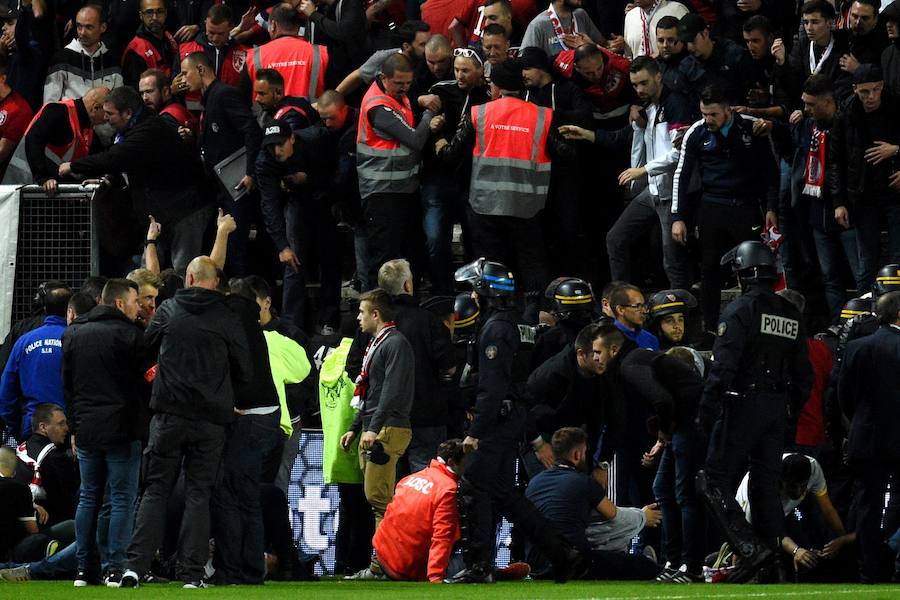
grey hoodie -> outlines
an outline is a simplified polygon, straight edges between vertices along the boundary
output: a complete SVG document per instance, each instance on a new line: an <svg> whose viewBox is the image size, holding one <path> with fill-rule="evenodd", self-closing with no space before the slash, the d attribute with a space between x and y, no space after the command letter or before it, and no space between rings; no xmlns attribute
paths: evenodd
<svg viewBox="0 0 900 600"><path fill-rule="evenodd" d="M124 85L119 61L109 51L103 41L93 55L89 54L76 37L66 47L54 53L44 86L44 103L71 98L79 98L94 87L105 86L111 89Z"/></svg>

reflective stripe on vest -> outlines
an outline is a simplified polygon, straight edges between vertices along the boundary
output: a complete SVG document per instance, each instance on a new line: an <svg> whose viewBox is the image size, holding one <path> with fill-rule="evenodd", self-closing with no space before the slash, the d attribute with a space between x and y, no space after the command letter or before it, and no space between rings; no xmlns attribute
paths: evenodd
<svg viewBox="0 0 900 600"><path fill-rule="evenodd" d="M312 104L324 90L324 79L323 74L327 67L328 60L327 51L323 46L310 44L301 38L289 37L277 38L262 46L253 46L252 68L247 68L251 79L255 79L256 73L264 68L271 68L277 70L283 77L285 81L285 96L306 97ZM307 46L306 55L300 59L276 58L269 56L264 59L262 53L265 48L267 53L274 52L280 54L294 54L295 50L287 40L296 40ZM298 66L306 70L298 77L294 77Z"/></svg>
<svg viewBox="0 0 900 600"><path fill-rule="evenodd" d="M515 98L505 97L472 108L472 120L476 133L476 143L473 153L470 193L470 203L474 211L480 214L531 218L544 207L549 189L551 164L546 152L546 145L552 118L552 111Z"/></svg>
<svg viewBox="0 0 900 600"><path fill-rule="evenodd" d="M70 127L73 133L73 138L68 144L60 146L49 145L45 147L45 156L56 165L82 158L88 155L93 140L94 132L92 127L82 130L79 123L76 105L76 99L67 99L57 102L46 103L33 118L10 160L1 184L30 184L34 183L32 171L27 159L25 140L34 124L42 115L47 106L51 104L61 104L66 107Z"/></svg>
<svg viewBox="0 0 900 600"><path fill-rule="evenodd" d="M399 141L381 137L370 122L368 116L369 110L381 106L387 107L402 115L409 126L413 128L414 118L408 98L404 97L403 103L385 94L378 86L377 82L373 82L362 101L357 141L357 168L360 194L362 198L378 193L413 193L417 190L420 156L418 152L404 146Z"/></svg>
<svg viewBox="0 0 900 600"><path fill-rule="evenodd" d="M146 65L147 69L151 69L155 68L161 70L167 77L171 77L172 71L172 65L166 64L162 55L154 45L146 39L138 36L135 36L126 47L123 53L121 63L124 67L125 59L129 52L133 52L142 58ZM177 58L179 55L179 45L170 33L165 32L165 41L169 46L173 56Z"/></svg>

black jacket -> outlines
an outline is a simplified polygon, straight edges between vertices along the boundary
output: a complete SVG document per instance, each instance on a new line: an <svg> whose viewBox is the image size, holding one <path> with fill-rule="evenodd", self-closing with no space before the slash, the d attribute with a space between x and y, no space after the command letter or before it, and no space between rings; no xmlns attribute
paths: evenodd
<svg viewBox="0 0 900 600"><path fill-rule="evenodd" d="M554 432L561 427L585 427L588 437L589 455L596 448L602 433L604 418L603 387L599 376L590 377L583 374L577 364L576 349L570 344L541 364L528 378L528 395L534 403L529 412L526 435L529 441L540 435L546 442L550 441Z"/></svg>
<svg viewBox="0 0 900 600"><path fill-rule="evenodd" d="M46 498L36 502L48 512L48 522L41 527L48 527L64 521L74 519L78 501L78 494L80 483L78 464L66 446L57 446L45 456L40 465L41 485L46 494ZM34 432L25 442L26 452L31 459L36 460L43 449L48 445L54 445L47 437ZM27 485L31 484L34 472L32 467L18 459L15 480Z"/></svg>
<svg viewBox="0 0 900 600"><path fill-rule="evenodd" d="M63 382L70 428L79 446L87 449L104 448L141 439L146 422L142 415L147 414L141 404L146 393L143 375L153 362L144 344L142 329L113 306L99 305L87 313L78 317L63 334Z"/></svg>
<svg viewBox="0 0 900 600"><path fill-rule="evenodd" d="M305 32L308 42L327 46L329 56L329 62L325 77L326 88L333 89L352 71L367 59L367 41L366 37L367 23L364 1L360 0L339 0L332 4L320 3L318 10L309 17Z"/></svg>
<svg viewBox="0 0 900 600"><path fill-rule="evenodd" d="M235 313L228 308L224 295L216 291L193 287L178 290L173 298L162 303L145 333L145 340L152 346L160 345L158 373L154 382L151 408L154 412L177 415L189 419L202 420L221 425L229 423L234 417L234 388L250 383L253 374L246 337Z"/></svg>
<svg viewBox="0 0 900 600"><path fill-rule="evenodd" d="M625 385L630 401L642 400L656 412L659 430L666 433L672 433L677 426L686 424L692 427L697 408L703 391L703 379L692 366L663 353L645 349L637 348L627 354L619 364L621 380Z"/></svg>
<svg viewBox="0 0 900 600"><path fill-rule="evenodd" d="M279 400L273 379L266 340L259 322L259 306L256 301L236 294L225 296L226 305L234 312L247 340L251 370L250 380L242 385L234 385L234 408L245 410L253 408L279 406Z"/></svg>
<svg viewBox="0 0 900 600"><path fill-rule="evenodd" d="M202 95L204 114L201 136L201 145L204 161L210 169L242 147L246 147L246 175L255 176L255 160L261 145L262 133L247 104L237 89L215 79Z"/></svg>
<svg viewBox="0 0 900 600"><path fill-rule="evenodd" d="M703 61L691 55L683 59L679 64L679 68L685 79L691 86L691 103L699 99L699 93L706 84L717 83L724 86L726 96L732 104L746 104L748 90L755 77L755 69L752 58L746 48L728 39L718 39L709 58Z"/></svg>
<svg viewBox="0 0 900 600"><path fill-rule="evenodd" d="M125 131L121 142L102 152L72 162L72 171L80 175L97 176L113 173L127 173L136 211L140 215L151 214L165 227L198 210L203 202L200 193L203 173L199 159L165 121L146 110L137 115L134 125Z"/></svg>
<svg viewBox="0 0 900 600"><path fill-rule="evenodd" d="M775 80L776 88L787 91L789 96L796 99L800 98L803 84L811 74L809 63L809 41L801 32L801 39L795 44L786 60L784 65L775 67ZM847 30L836 30L832 32L834 44L831 54L822 62L817 74L830 80L834 85L834 93L838 102L852 94L852 76L840 68L840 57L850 52L850 47Z"/></svg>
<svg viewBox="0 0 900 600"><path fill-rule="evenodd" d="M900 331L892 326L882 326L873 335L851 342L848 346L838 385L838 395L842 409L851 421L848 450L848 459L856 461L900 461L900 430L896 427L900 419Z"/></svg>
<svg viewBox="0 0 900 600"><path fill-rule="evenodd" d="M878 166L870 165L865 158L865 153L874 141L885 141L892 144L900 144L900 102L884 93L882 97L882 105L878 110L891 125L891 133L883 140L874 140L867 127L865 113L861 102L856 96L852 97L836 120L829 136L828 156L829 174L829 182L834 205L852 208L860 204L875 201L874 192L866 187L872 182L866 171L879 168L884 175L897 170L900 165L900 160L895 156ZM886 194L897 196L897 191L883 190Z"/></svg>

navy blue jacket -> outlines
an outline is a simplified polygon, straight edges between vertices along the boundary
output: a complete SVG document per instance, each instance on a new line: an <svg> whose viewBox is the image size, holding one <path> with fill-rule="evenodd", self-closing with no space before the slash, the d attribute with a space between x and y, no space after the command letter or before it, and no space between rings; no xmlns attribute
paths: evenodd
<svg viewBox="0 0 900 600"><path fill-rule="evenodd" d="M757 136L752 133L754 118L733 112L733 121L726 138L721 131L711 132L702 119L694 123L684 136L679 162L674 176L672 209L673 221L688 221L697 213L694 198L690 193L692 177L698 175L702 185L702 202L730 205L748 205L757 204L769 211L777 211L778 206L780 179L779 167L774 155L770 138Z"/></svg>
<svg viewBox="0 0 900 600"><path fill-rule="evenodd" d="M900 461L900 432L897 427L900 417L900 330L893 326L882 326L873 334L849 343L842 367L838 384L839 401L845 414L851 421L848 449L848 459L853 460Z"/></svg>
<svg viewBox="0 0 900 600"><path fill-rule="evenodd" d="M63 356L61 339L66 326L66 318L57 316L47 316L42 326L23 335L16 341L0 382L0 416L7 424L12 434L19 440L27 439L31 434L31 417L34 410L40 403L52 403L65 408L62 377L62 362Z"/></svg>

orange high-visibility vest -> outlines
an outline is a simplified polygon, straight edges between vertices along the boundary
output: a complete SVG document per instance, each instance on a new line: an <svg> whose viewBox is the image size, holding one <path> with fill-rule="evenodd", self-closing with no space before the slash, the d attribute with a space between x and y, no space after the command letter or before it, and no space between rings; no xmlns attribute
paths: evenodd
<svg viewBox="0 0 900 600"><path fill-rule="evenodd" d="M370 122L368 113L373 107L386 106L402 115L410 128L414 127L414 115L408 98L404 95L402 103L387 95L378 85L377 81L372 83L361 104L357 141L357 166L360 194L362 198L378 193L413 193L418 189L419 152L404 146L398 141L381 137Z"/></svg>
<svg viewBox="0 0 900 600"><path fill-rule="evenodd" d="M540 107L515 97L502 97L488 103L473 107L471 113L476 138L473 154L469 201L474 211L480 214L510 216L522 218L531 218L544 207L549 189L551 164L546 147L552 119L552 111L548 108Z"/></svg>
<svg viewBox="0 0 900 600"><path fill-rule="evenodd" d="M248 52L247 61L248 75L253 82L257 72L264 68L276 69L284 78L284 95L303 97L313 103L325 90L325 76L329 58L327 48L319 45L313 45L300 37L284 36L275 39L261 46L255 47Z"/></svg>

